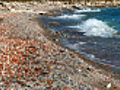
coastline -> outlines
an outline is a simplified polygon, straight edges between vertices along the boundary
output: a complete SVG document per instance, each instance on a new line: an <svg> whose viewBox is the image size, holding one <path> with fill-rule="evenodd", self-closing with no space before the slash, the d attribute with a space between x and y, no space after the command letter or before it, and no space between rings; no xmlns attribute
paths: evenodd
<svg viewBox="0 0 120 90"><path fill-rule="evenodd" d="M69 48L62 46L62 47L67 49L71 52L72 52L82 59L87 63L90 65L91 65L97 69L101 69L101 70L104 74L105 72L109 74L112 74L112 77L116 78L114 79L119 79L120 78L119 74L120 76L120 68L118 67L110 66L112 65L103 64L93 60L90 60L90 59L83 56L79 53L74 51L75 50L72 50ZM43 32L42 32L45 37L52 42L59 46L61 46L60 41L57 39L55 38L57 38L62 34L64 35L62 36L68 36L63 34L64 33L61 33L50 30L43 29ZM39 24L40 22L40 20L37 20L40 18L38 17L37 16L36 20ZM41 24L40 27L42 27Z"/></svg>
<svg viewBox="0 0 120 90"><path fill-rule="evenodd" d="M57 6L52 7L47 5L46 8L41 7L37 8L38 10L34 11L37 13L25 12L20 13L12 12L7 12L7 14L2 14L4 19L3 20L1 25L2 29L0 30L6 30L7 34L2 32L0 32L1 36L1 41L7 42L5 43L8 46L9 50L10 50L9 54L7 53L6 55L11 56L11 60L4 61L5 63L4 70L8 73L1 78L5 78L4 79L1 85L3 85L7 79L12 81L10 82L14 84L14 85L10 84L6 84L9 85L6 87L10 88L21 89L25 88L28 89L32 88L32 90L39 89L55 89L73 90L81 88L81 89L85 89L85 88L93 90L107 90L106 86L110 83L112 83L112 86L108 89L111 90L119 90L120 88L119 86L120 82L119 80L114 80L114 77L113 77L101 69L101 66L97 68L96 67L98 66L92 66L93 62L94 61L85 60L81 59L80 55L70 50L64 48L60 46L56 43L56 44L50 41L49 37L43 34L47 32L40 27L38 22L31 19L38 17L42 14L45 14L41 12L38 15L37 11L41 10L47 12L48 14L49 10L57 9ZM18 46L18 48L22 48L21 51L20 53L16 46ZM13 53L11 48L15 46L15 49L13 49L14 52ZM8 63L9 70L7 72L7 67L6 66ZM20 55L25 58L20 59L19 55ZM16 56L18 59L12 59L12 58ZM26 77L22 77L19 75L20 73L24 76ZM18 70L14 70L11 66L17 69ZM30 68L26 68L20 66L25 66ZM8 75L13 78L11 78L11 79L6 75ZM16 63L17 67L12 63ZM24 72L17 72L19 71L23 70L22 71ZM14 86L16 82L17 84L18 85ZM14 73L13 73L9 71L14 71ZM41 80L42 77L45 80ZM36 82L38 84L33 84ZM31 77L30 75L29 73L31 73ZM15 76L17 73L17 77ZM61 4L60 9L62 6ZM10 42L7 44L6 43L8 42ZM94 63L94 64L99 65L95 63ZM15 52L19 54L14 53ZM30 46L32 47L27 47ZM29 82L26 81L28 80Z"/></svg>

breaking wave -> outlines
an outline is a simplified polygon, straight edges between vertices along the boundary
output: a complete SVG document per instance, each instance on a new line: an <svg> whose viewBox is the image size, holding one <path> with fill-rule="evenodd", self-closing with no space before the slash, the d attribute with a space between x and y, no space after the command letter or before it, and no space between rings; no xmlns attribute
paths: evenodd
<svg viewBox="0 0 120 90"><path fill-rule="evenodd" d="M82 16L86 16L84 14L80 15L74 15L76 14L70 15L64 14L66 15L58 16L55 18L53 19L78 19L84 17Z"/></svg>
<svg viewBox="0 0 120 90"><path fill-rule="evenodd" d="M95 36L103 37L107 38L115 36L113 35L117 33L117 30L114 29L108 26L107 24L100 20L94 19L89 19L87 20L81 24L76 26L69 26L75 28L79 28L79 32L85 32L84 35L89 36Z"/></svg>
<svg viewBox="0 0 120 90"><path fill-rule="evenodd" d="M102 10L98 9L95 9L87 8L85 9L77 10L73 13L77 13L88 12L100 12Z"/></svg>

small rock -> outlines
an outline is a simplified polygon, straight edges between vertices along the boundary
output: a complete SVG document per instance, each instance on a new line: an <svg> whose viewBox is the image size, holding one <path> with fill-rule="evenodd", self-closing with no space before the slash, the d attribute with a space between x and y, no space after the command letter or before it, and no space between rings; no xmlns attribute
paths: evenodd
<svg viewBox="0 0 120 90"><path fill-rule="evenodd" d="M68 87L64 87L64 89L62 90L69 90L69 88Z"/></svg>
<svg viewBox="0 0 120 90"><path fill-rule="evenodd" d="M61 53L66 52L64 50L60 50Z"/></svg>
<svg viewBox="0 0 120 90"><path fill-rule="evenodd" d="M54 39L52 40L58 42L60 40L56 39Z"/></svg>
<svg viewBox="0 0 120 90"><path fill-rule="evenodd" d="M106 88L111 88L111 83L109 83Z"/></svg>
<svg viewBox="0 0 120 90"><path fill-rule="evenodd" d="M15 8L14 4L13 6L12 4L12 8Z"/></svg>
<svg viewBox="0 0 120 90"><path fill-rule="evenodd" d="M39 13L39 15L44 15L44 13Z"/></svg>

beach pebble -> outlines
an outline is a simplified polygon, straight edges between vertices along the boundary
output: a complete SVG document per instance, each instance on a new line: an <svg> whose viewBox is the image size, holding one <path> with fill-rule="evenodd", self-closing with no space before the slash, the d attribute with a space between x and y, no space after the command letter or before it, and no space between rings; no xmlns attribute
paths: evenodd
<svg viewBox="0 0 120 90"><path fill-rule="evenodd" d="M63 90L71 90L67 87L64 87Z"/></svg>
<svg viewBox="0 0 120 90"><path fill-rule="evenodd" d="M111 85L113 84L110 83L105 87L109 89L110 87L111 89Z"/></svg>

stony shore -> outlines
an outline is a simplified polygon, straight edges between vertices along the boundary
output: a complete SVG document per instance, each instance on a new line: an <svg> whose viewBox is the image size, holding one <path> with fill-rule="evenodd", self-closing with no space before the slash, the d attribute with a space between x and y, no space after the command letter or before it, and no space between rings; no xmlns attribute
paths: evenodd
<svg viewBox="0 0 120 90"><path fill-rule="evenodd" d="M1 8L0 11L0 18L2 18L3 19L0 25L0 79L0 89L7 90L61 90L120 90L120 81L119 79L115 79L112 75L107 72L103 72L103 69L97 69L93 66L89 64L84 60L80 58L80 56L69 50L57 45L44 36L43 32L45 32L39 25L39 23L34 20L34 18L39 17L44 14L47 13L51 13L48 11L52 10L66 8L71 9L71 5L59 3L55 3L54 6L50 3L42 4L38 2L33 2L35 3L30 2L29 4L27 3L18 3L17 2L18 6L14 5L11 5L15 3L8 3L7 9L6 7ZM106 68L108 67L110 66L106 66Z"/></svg>

